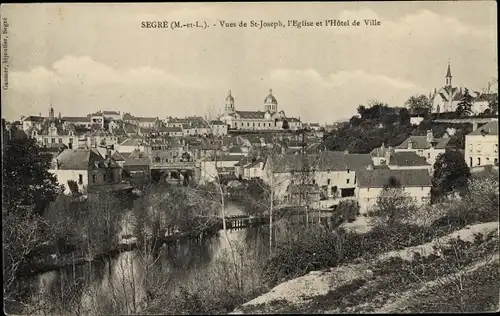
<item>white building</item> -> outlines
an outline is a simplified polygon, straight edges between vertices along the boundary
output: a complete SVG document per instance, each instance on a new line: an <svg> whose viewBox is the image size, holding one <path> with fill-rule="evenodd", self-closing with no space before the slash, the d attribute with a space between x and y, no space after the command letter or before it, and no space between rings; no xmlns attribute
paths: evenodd
<svg viewBox="0 0 500 316"><path fill-rule="evenodd" d="M283 199L286 195L287 189L297 184L304 184L317 185L322 193L323 198L335 200L334 199L354 197L356 185L356 173L360 170L365 170L373 166L372 161L369 154L350 154L343 152L326 151L318 154L300 155L281 155L271 158L269 157L264 165L262 174L263 180L275 190L275 194L278 199Z"/></svg>
<svg viewBox="0 0 500 316"><path fill-rule="evenodd" d="M22 121L22 130L26 132L29 128L34 127L40 129L42 128L42 123L44 122L45 118L41 116L29 116L22 118L21 123Z"/></svg>
<svg viewBox="0 0 500 316"><path fill-rule="evenodd" d="M119 152L122 153L131 153L137 150L141 152L145 152L145 145L144 145L142 140L140 139L132 138L128 138L118 145L117 145L115 149Z"/></svg>
<svg viewBox="0 0 500 316"><path fill-rule="evenodd" d="M452 77L450 64L448 64L447 72L445 78L445 82L444 86L437 90L435 89L433 93L430 93L429 97L432 107L432 113L452 112L455 111L459 103L464 96L465 88L452 86ZM481 93L477 91L473 91L469 89L469 93L473 98L472 114L481 114L488 108L489 100L496 94L486 93Z"/></svg>
<svg viewBox="0 0 500 316"><path fill-rule="evenodd" d="M224 136L228 134L228 125L222 121L220 120L212 120L211 122L210 120L211 133L216 136Z"/></svg>
<svg viewBox="0 0 500 316"><path fill-rule="evenodd" d="M298 129L303 125L297 118L287 118L284 111L278 111L278 103L271 90L264 101L264 111L243 111L235 109L235 101L230 91L226 98L226 102L224 114L221 118L222 121L229 126L229 128L237 130L282 130L285 120L288 124L289 129L294 130Z"/></svg>
<svg viewBox="0 0 500 316"><path fill-rule="evenodd" d="M472 167L488 165L498 165L498 121L494 121L486 124L465 136L465 159L468 166Z"/></svg>
<svg viewBox="0 0 500 316"><path fill-rule="evenodd" d="M64 194L70 194L71 192L69 185L69 181L74 181L77 185L79 192L85 194L90 189L96 186L116 183L121 180L120 173L121 169L117 163L112 159L110 154L108 157L103 157L96 148L83 148L85 140L81 140L79 148L73 149L67 149L60 153L53 161L51 169L48 170L57 177L58 182L64 186Z"/></svg>
<svg viewBox="0 0 500 316"><path fill-rule="evenodd" d="M394 152L413 152L420 156L425 158L430 165L434 165L435 162L438 155L445 152L445 149L451 139L445 133L445 137L439 138L434 138L432 131L428 130L426 136L411 136L402 143L394 148Z"/></svg>
<svg viewBox="0 0 500 316"><path fill-rule="evenodd" d="M264 161L260 159L259 159L255 161L247 164L243 166L243 178L246 179L262 179L263 177L263 173Z"/></svg>
<svg viewBox="0 0 500 316"><path fill-rule="evenodd" d="M357 184L356 197L360 206L360 213L364 214L373 209L377 203L377 199L387 184L390 178L394 178L400 183L401 187L408 195L412 197L414 202L418 205L423 205L429 203L430 199L431 183L431 178L428 172L423 169L401 170L377 169L371 170L360 170L357 174Z"/></svg>

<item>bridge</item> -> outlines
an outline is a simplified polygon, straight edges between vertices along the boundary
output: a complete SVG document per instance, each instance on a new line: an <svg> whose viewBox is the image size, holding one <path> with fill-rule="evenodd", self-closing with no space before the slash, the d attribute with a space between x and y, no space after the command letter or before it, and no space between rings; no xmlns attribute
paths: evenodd
<svg viewBox="0 0 500 316"><path fill-rule="evenodd" d="M196 167L194 162L182 162L162 163L158 163L152 162L150 165L150 169L153 170L170 170L174 171L179 170L195 170Z"/></svg>

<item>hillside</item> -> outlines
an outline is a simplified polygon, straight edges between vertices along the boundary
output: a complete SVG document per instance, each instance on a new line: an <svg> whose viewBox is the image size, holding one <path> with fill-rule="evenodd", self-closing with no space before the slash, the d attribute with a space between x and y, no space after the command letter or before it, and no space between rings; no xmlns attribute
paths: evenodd
<svg viewBox="0 0 500 316"><path fill-rule="evenodd" d="M320 271L313 271L306 275L277 285L271 291L244 304L235 310L232 314L251 313L307 313L420 312L461 312L492 311L498 309L498 295L500 287L497 281L499 276L498 235L498 222L488 222L469 226L424 244L384 253L366 261L361 259L348 264Z"/></svg>

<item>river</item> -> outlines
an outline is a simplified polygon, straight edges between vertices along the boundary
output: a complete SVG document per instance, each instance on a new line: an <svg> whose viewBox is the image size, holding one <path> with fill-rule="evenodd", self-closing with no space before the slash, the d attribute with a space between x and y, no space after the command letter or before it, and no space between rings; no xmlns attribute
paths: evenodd
<svg viewBox="0 0 500 316"><path fill-rule="evenodd" d="M180 241L175 245L162 247L159 255L145 253L141 250L137 250L120 253L117 257L95 263L63 268L58 271L51 271L38 275L32 280L33 302L46 302L47 306L55 305L54 301L63 302L64 307L69 311L74 311L77 307L82 314L98 314L97 305L102 309L103 301L114 305L114 311L118 305L120 313L131 313L140 312L141 308L140 303L152 292L147 287L154 288L156 284L161 285L163 291L173 291L178 290L180 286L188 286L198 282L205 283L203 279L207 272L219 267L221 262L227 262L229 258L229 240L232 248L244 258L250 257L254 260L268 256L269 229L267 225L227 231L227 240L222 230L215 237L207 238L201 241ZM231 203L227 205L228 215L238 215L244 213L241 206ZM275 230L279 232L279 222Z"/></svg>

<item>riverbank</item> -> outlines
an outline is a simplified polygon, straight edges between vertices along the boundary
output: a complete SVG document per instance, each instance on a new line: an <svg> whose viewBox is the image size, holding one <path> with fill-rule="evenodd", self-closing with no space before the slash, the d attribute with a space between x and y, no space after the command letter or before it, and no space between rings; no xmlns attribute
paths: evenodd
<svg viewBox="0 0 500 316"><path fill-rule="evenodd" d="M279 284L270 291L238 307L232 314L291 313L314 313L323 312L327 313L410 312L417 312L421 302L427 300L437 304L439 299L444 299L445 294L433 298L432 289L438 287L451 291L450 297L470 301L477 300L472 306L486 305L495 294L497 304L499 287L497 283L488 285L483 282L474 282L490 277L498 277L498 221L473 225L456 231L427 243L398 250L384 253L370 260L356 260L352 263L318 271L313 271L304 276ZM482 293L482 298L472 297L464 292L454 294L452 284L458 280L465 283L469 286L467 293L473 292ZM460 258L455 255L457 247L461 247ZM418 270L422 263L428 271ZM441 311L445 311L448 306L442 305ZM418 294L419 301L412 298ZM461 308L467 308L467 304L463 303Z"/></svg>

